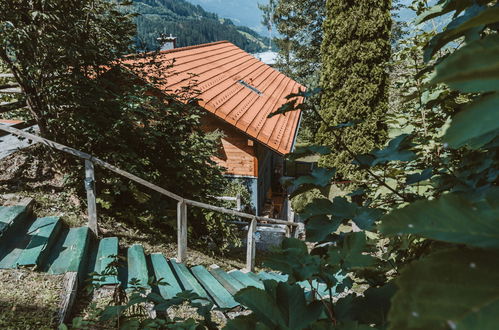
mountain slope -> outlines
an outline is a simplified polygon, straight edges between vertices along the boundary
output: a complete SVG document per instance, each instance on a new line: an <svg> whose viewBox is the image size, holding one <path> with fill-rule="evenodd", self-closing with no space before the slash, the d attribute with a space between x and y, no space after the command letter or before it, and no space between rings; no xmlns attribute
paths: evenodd
<svg viewBox="0 0 499 330"><path fill-rule="evenodd" d="M177 37L177 46L181 47L223 40L228 40L249 53L259 52L265 49L265 45L268 44L268 39L261 36L254 31L246 27L236 26L231 20L218 18L218 15L208 12L198 5L194 5L183 0L134 0L132 7L125 10L135 12L140 15L135 19L137 24L137 36L136 43L138 48L142 50L154 50L159 48L156 38L162 33L171 34Z"/></svg>
<svg viewBox="0 0 499 330"><path fill-rule="evenodd" d="M211 12L213 12L223 17L229 18L239 25L247 26L260 33L268 33L261 23L262 17L262 13L258 7L258 3L267 4L269 0L187 0L194 4L199 5Z"/></svg>

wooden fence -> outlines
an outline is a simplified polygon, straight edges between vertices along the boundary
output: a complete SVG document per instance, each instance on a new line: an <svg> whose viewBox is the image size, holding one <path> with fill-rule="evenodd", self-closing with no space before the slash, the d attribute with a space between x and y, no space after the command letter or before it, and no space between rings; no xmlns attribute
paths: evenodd
<svg viewBox="0 0 499 330"><path fill-rule="evenodd" d="M95 170L94 165L98 165L135 182L177 201L177 231L178 253L177 257L179 262L185 262L187 253L187 206L197 207L249 220L248 225L246 263L246 269L251 272L254 268L255 256L255 235L256 227L259 221L267 223L286 225L287 231L287 235L290 236L293 228L300 225L296 223L277 219L268 218L240 212L240 204L238 210L234 210L187 199L160 187L132 174L116 167L98 158L75 149L3 124L0 124L0 129L14 135L22 137L45 145L51 148L67 153L84 160L85 174L85 186L87 194L88 214L88 226L98 237L98 228L95 185Z"/></svg>

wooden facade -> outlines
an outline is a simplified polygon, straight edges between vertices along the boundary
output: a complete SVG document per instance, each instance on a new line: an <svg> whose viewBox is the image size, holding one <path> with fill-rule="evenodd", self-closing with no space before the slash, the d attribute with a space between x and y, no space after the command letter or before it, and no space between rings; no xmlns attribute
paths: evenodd
<svg viewBox="0 0 499 330"><path fill-rule="evenodd" d="M246 135L231 125L220 120L211 115L207 114L202 121L202 128L207 132L211 132L217 130L221 131L224 135L221 139L221 147L218 154L214 159L217 164L225 168L228 175L247 177L258 177L258 159L256 153L256 143Z"/></svg>

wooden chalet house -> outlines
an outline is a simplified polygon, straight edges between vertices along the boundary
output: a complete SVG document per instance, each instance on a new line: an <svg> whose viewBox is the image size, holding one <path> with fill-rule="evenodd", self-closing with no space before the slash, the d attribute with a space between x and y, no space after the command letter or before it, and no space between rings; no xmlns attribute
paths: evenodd
<svg viewBox="0 0 499 330"><path fill-rule="evenodd" d="M256 214L287 218L287 197L279 182L284 170L284 155L292 151L300 124L301 114L298 110L269 118L269 114L275 111L288 101L285 96L305 89L301 85L229 42L224 41L181 48L165 47L156 57L155 61L164 64L165 85L156 87L165 91L175 91L195 80L196 88L199 92L199 105L206 109L206 115L202 121L205 131L222 130L225 136L221 142L222 148L214 160L220 165L226 168L226 175L240 180L246 185L252 196L251 206ZM298 103L303 102L301 98Z"/></svg>

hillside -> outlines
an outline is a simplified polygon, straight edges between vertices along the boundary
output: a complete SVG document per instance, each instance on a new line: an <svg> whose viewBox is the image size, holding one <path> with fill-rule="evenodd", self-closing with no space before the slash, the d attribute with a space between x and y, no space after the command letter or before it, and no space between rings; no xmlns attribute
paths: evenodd
<svg viewBox="0 0 499 330"><path fill-rule="evenodd" d="M239 25L247 26L258 32L266 35L268 33L264 26L261 23L262 17L262 13L258 7L258 3L266 4L269 0L187 0L194 4L199 5L211 12L213 12L223 17L229 18Z"/></svg>
<svg viewBox="0 0 499 330"><path fill-rule="evenodd" d="M135 0L131 8L125 9L128 11L132 10L140 15L136 19L138 33L136 41L137 47L142 50L154 50L158 48L156 38L162 33L172 34L177 37L177 46L180 47L223 40L227 40L235 44L239 47L250 53L263 51L268 43L268 39L261 36L256 32L247 27L241 26L236 26L231 20L227 19L219 18L217 14L207 12L200 5L194 5L183 0Z"/></svg>

